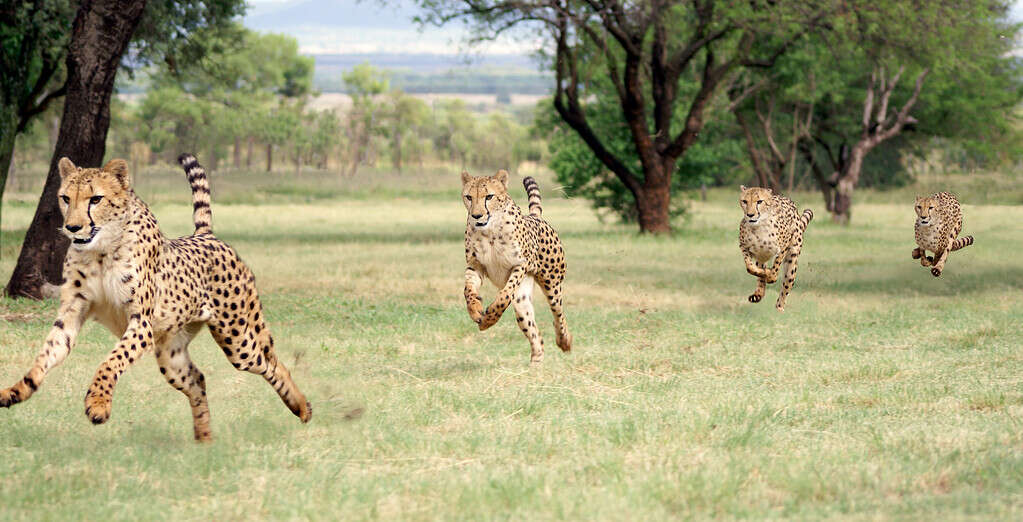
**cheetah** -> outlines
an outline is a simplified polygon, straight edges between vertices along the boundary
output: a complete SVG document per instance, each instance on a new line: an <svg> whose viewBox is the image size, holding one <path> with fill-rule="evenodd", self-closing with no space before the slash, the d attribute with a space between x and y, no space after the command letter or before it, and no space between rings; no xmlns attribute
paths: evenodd
<svg viewBox="0 0 1023 522"><path fill-rule="evenodd" d="M233 249L212 234L209 184L205 171L189 153L178 158L192 187L194 235L173 239L164 238L149 207L134 193L126 162L116 158L100 168L78 168L67 157L60 160L59 206L65 219L61 232L71 241L64 263L58 315L30 371L13 386L0 391L0 406L8 407L29 399L42 384L46 374L67 358L85 321L92 317L119 337L118 343L99 368L85 396L85 415L95 424L105 423L111 415L113 393L117 379L146 353L154 350L160 372L169 384L187 397L192 410L195 440L211 441L210 418L203 373L189 359L188 344L205 325L235 368L263 376L302 423L311 420L311 407L274 351L274 341L266 325L252 274Z"/></svg>
<svg viewBox="0 0 1023 522"><path fill-rule="evenodd" d="M747 271L758 278L757 288L747 299L752 303L758 303L763 298L767 284L772 284L777 281L780 269L785 265L783 286L775 307L780 312L784 311L786 299L793 285L806 228L813 217L813 212L807 208L798 216L796 206L789 198L774 194L770 188L748 187L741 186L740 208L745 212L739 226L739 244L745 260ZM774 257L773 268L767 269L766 265Z"/></svg>
<svg viewBox="0 0 1023 522"><path fill-rule="evenodd" d="M940 277L949 253L972 245L974 241L972 236L957 237L962 230L962 217L960 205L955 195L948 192L940 192L929 196L916 198L915 209L917 216L915 223L915 239L918 247L912 250L912 259L920 259L921 265L925 267L931 266L931 272L934 277ZM925 255L928 250L934 252L934 257Z"/></svg>
<svg viewBox="0 0 1023 522"><path fill-rule="evenodd" d="M522 180L527 192L529 213L525 215L508 194L508 171L501 170L489 177L474 177L462 171L463 202L468 212L465 236L465 251L466 263L464 296L470 318L484 331L496 323L510 304L514 307L519 327L529 342L531 349L531 363L540 363L544 355L542 338L535 321L532 297L534 282L539 283L553 314L557 345L565 352L570 352L573 338L569 332L564 314L562 285L566 269L564 249L556 232L542 217L542 204L538 185L531 176ZM500 289L494 302L484 310L478 291L484 276Z"/></svg>

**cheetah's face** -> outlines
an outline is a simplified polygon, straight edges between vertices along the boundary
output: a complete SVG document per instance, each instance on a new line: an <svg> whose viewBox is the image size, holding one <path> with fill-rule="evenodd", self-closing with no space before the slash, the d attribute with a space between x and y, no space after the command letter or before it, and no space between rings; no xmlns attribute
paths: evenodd
<svg viewBox="0 0 1023 522"><path fill-rule="evenodd" d="M915 205L915 209L917 216L916 223L921 226L928 226L936 224L939 220L939 213L936 211L937 203L933 197L917 197Z"/></svg>
<svg viewBox="0 0 1023 522"><path fill-rule="evenodd" d="M765 219L769 217L769 208L768 203L774 194L770 188L750 187L741 186L740 206L744 213L743 221L751 225L756 225L762 223Z"/></svg>
<svg viewBox="0 0 1023 522"><path fill-rule="evenodd" d="M463 202L468 212L468 224L478 229L484 229L494 221L494 217L503 212L511 200L507 191L508 171L502 170L489 177L474 177L463 171L462 175L463 191Z"/></svg>
<svg viewBox="0 0 1023 522"><path fill-rule="evenodd" d="M112 239L119 236L127 220L128 200L130 196L130 179L125 161L120 159L112 160L101 168L78 168L67 157L60 159L59 168L62 180L58 195L58 205L64 217L64 225L61 229L62 233L71 240L71 247L78 250L88 250L101 249Z"/></svg>

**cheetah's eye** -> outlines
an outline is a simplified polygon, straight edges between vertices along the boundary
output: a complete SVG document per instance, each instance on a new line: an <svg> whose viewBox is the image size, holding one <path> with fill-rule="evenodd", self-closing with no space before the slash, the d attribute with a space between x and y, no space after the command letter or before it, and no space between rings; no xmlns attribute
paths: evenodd
<svg viewBox="0 0 1023 522"><path fill-rule="evenodd" d="M467 195L465 196L466 200L467 200L471 202L472 201L472 197L469 195Z"/></svg>
<svg viewBox="0 0 1023 522"><path fill-rule="evenodd" d="M492 194L488 194L485 199L488 201L492 199L495 196Z"/></svg>
<svg viewBox="0 0 1023 522"><path fill-rule="evenodd" d="M66 195L61 195L60 197L65 204L69 204L70 202L70 198Z"/></svg>
<svg viewBox="0 0 1023 522"><path fill-rule="evenodd" d="M763 203L763 200L758 200L757 203L758 205Z"/></svg>
<svg viewBox="0 0 1023 522"><path fill-rule="evenodd" d="M103 196L101 195L95 195L90 198L90 205L94 205L99 203L103 198Z"/></svg>

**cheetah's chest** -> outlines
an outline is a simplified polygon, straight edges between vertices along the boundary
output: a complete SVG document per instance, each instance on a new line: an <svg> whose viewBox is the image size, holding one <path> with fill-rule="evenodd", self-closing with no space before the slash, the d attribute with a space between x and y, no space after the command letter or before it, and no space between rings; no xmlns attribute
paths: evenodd
<svg viewBox="0 0 1023 522"><path fill-rule="evenodd" d="M944 226L930 225L922 226L918 224L915 228L915 238L917 243L920 247L933 252L943 250L944 248L944 237L946 234Z"/></svg>
<svg viewBox="0 0 1023 522"><path fill-rule="evenodd" d="M515 243L507 238L505 234L495 235L484 235L480 234L470 239L470 251L481 264L488 279L498 286L503 286L507 281L513 267L522 263L521 255Z"/></svg>
<svg viewBox="0 0 1023 522"><path fill-rule="evenodd" d="M768 261L780 252L779 239L779 234L776 228L770 225L753 226L743 223L741 226L741 231L740 238L743 249L748 250L759 262L764 263Z"/></svg>
<svg viewBox="0 0 1023 522"><path fill-rule="evenodd" d="M91 315L114 334L118 336L122 335L127 327L128 319L128 305L133 298L132 285L125 280L133 273L131 266L127 263L105 266L86 281L87 290L92 296Z"/></svg>

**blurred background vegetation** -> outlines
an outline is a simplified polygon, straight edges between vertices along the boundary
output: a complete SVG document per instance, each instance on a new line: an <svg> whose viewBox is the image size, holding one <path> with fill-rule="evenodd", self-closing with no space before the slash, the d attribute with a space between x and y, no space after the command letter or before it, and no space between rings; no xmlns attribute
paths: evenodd
<svg viewBox="0 0 1023 522"><path fill-rule="evenodd" d="M588 198L600 215L633 223L638 217L632 194L552 108L554 77L549 57L502 56L459 65L435 54L347 53L306 53L296 37L248 28L237 17L233 23L197 26L186 40L194 49L173 59L152 59L158 50L142 47L126 59L112 107L107 157L126 157L135 173L168 166L181 151L194 151L208 167L224 172L269 173L283 184L299 176L336 181L338 188L358 176L385 176L391 180L438 168L486 173L502 167L514 171L549 167L566 195ZM911 95L914 76L926 66L930 73L911 112L915 120L896 136L877 145L865 159L858 186L885 190L905 186L933 172L966 176L995 171L1013 178L1023 164L1023 132L1019 102L1023 96L1017 23L1012 20L1006 3L991 3L962 15L986 33L957 33L950 29L923 36L911 32L919 21L866 19L859 42L837 40L842 27L798 39L770 69L737 71L708 103L699 137L675 165L670 181L673 195L742 183L768 185L783 191L820 190L823 178L840 169L841 149L855 142L872 70L890 78L902 63L910 66L892 96L893 111ZM583 103L589 123L611 151L642 176L631 132L622 119L622 108L595 42L576 42L587 54ZM29 121L17 138L8 187L17 191L39 186L58 136L61 100L57 99ZM701 87L699 64L695 63L679 77L680 106ZM672 218L685 215L686 197L672 197ZM905 8L904 1L877 6L878 13ZM419 2L422 13L445 6L445 2ZM675 111L675 128L685 124L685 110Z"/></svg>

